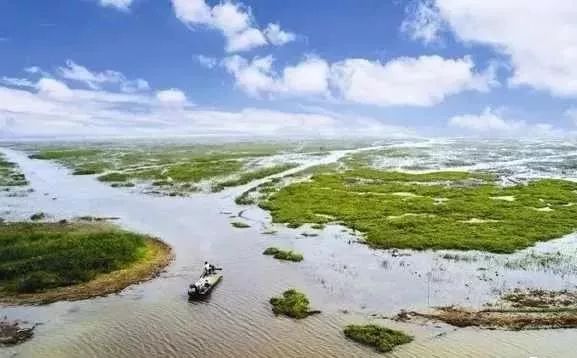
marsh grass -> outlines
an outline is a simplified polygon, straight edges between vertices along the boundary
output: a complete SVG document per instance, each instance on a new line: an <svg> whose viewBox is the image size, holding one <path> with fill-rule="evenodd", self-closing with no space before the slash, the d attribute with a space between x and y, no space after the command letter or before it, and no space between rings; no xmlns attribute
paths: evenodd
<svg viewBox="0 0 577 358"><path fill-rule="evenodd" d="M7 160L4 155L0 154L0 187L14 187L27 185L28 183L24 175L20 171L16 164Z"/></svg>
<svg viewBox="0 0 577 358"><path fill-rule="evenodd" d="M223 190L228 187L238 186L247 184L255 180L261 179L273 175L278 174L296 167L298 165L293 163L289 163L262 168L240 174L239 178L223 181L218 183L213 186L213 191L219 191Z"/></svg>
<svg viewBox="0 0 577 358"><path fill-rule="evenodd" d="M354 341L374 348L380 352L391 352L395 347L412 342L414 338L400 331L394 330L376 325L372 324L367 325L349 325L345 327L344 332L346 337Z"/></svg>
<svg viewBox="0 0 577 358"><path fill-rule="evenodd" d="M571 233L577 229L577 205L567 205L577 202L577 183L560 180L546 179L509 187L502 187L495 183L492 175L481 173L457 172L439 172L416 174L382 171L365 168L360 168L343 172L319 173L312 176L311 180L292 184L284 187L259 204L263 208L270 211L274 222L285 223L291 228L297 228L305 224L324 224L337 222L364 234L366 244L378 248L439 249L475 250L503 253L510 253L533 245L537 242L549 240ZM514 201L492 200L492 197L515 197ZM551 207L551 211L538 211L533 208ZM440 205L437 198L448 198Z"/></svg>
<svg viewBox="0 0 577 358"><path fill-rule="evenodd" d="M146 236L124 231L112 226L103 224L75 223L2 223L0 227L0 296L25 293L35 293L50 289L83 283L91 280L100 275L124 268L136 262L147 254Z"/></svg>
<svg viewBox="0 0 577 358"><path fill-rule="evenodd" d="M290 289L282 293L282 297L274 297L270 299L270 303L272 306L273 313L276 315L283 315L297 319L302 319L307 317L310 315L320 313L320 311L310 311L310 303L307 297L302 293L294 289Z"/></svg>
<svg viewBox="0 0 577 358"><path fill-rule="evenodd" d="M291 250L282 250L275 247L268 247L263 253L263 255L267 255L272 256L276 259L282 260L286 261L299 262L303 260L303 255L298 253L296 253Z"/></svg>

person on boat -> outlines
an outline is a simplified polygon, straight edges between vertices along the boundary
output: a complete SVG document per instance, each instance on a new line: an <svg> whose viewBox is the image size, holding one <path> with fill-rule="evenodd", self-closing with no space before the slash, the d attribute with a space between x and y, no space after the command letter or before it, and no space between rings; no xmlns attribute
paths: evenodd
<svg viewBox="0 0 577 358"><path fill-rule="evenodd" d="M205 260L203 273L202 277L207 276L211 274L213 270L212 269L212 265L211 265L206 261Z"/></svg>

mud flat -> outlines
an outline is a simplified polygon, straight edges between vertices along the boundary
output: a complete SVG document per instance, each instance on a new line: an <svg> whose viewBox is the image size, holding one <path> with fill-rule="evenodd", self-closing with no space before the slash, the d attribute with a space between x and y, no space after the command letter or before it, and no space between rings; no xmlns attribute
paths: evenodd
<svg viewBox="0 0 577 358"><path fill-rule="evenodd" d="M476 310L452 306L436 308L433 312L428 313L412 312L400 312L395 319L402 321L408 321L415 318L421 318L439 321L458 327L478 327L488 329L526 330L547 329L577 328L577 293L566 291L521 290L516 291L503 295L498 303L487 308Z"/></svg>

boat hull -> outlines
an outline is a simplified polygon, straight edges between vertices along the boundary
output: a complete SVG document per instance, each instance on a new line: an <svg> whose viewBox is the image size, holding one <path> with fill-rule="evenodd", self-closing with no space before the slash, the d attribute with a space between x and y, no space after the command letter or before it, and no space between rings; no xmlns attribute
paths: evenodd
<svg viewBox="0 0 577 358"><path fill-rule="evenodd" d="M209 295L212 290L222 279L223 275L219 273L213 273L215 274L208 275L201 278L191 285L188 291L189 299L197 299L205 297Z"/></svg>

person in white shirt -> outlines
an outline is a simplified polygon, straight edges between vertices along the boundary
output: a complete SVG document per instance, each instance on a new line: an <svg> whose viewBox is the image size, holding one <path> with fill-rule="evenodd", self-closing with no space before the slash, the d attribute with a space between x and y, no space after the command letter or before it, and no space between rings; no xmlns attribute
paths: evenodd
<svg viewBox="0 0 577 358"><path fill-rule="evenodd" d="M206 261L205 260L204 267L203 277L209 275L211 273L212 269L210 264Z"/></svg>

